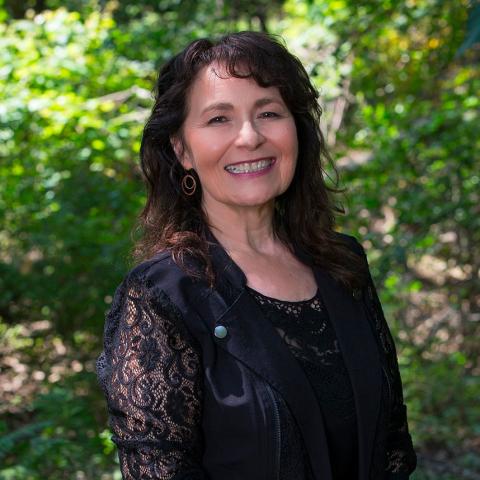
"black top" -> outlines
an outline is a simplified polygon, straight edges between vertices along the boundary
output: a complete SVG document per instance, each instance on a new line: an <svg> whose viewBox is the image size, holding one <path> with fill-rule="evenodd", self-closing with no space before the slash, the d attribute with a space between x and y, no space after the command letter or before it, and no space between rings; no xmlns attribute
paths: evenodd
<svg viewBox="0 0 480 480"><path fill-rule="evenodd" d="M212 253L223 290L211 290L201 282L186 281L186 275L172 263L168 252L140 265L130 272L117 290L105 324L104 349L97 362L98 375L106 396L113 439L118 448L122 477L127 480L205 480L204 466L219 465L225 454L232 463L236 454L248 450L248 446L237 446L230 432L232 427L240 429L234 418L237 409L229 409L221 394L214 396L223 379L230 388L249 388L248 392L270 393L282 425L287 425L279 448L281 463L279 479L312 479L311 468L321 472L319 458L303 458L301 451L317 451L311 430L307 425L310 413L299 411L299 406L315 404L314 389L326 419L322 423L328 433L328 442L334 455L355 459L357 446L359 473L369 467L368 478L387 480L406 480L415 467L416 460L409 433L394 345L372 281L350 299L350 292L335 286L330 278L319 269L314 270L324 303L313 299L297 319L312 328L297 329L296 335L289 330L296 323L275 311L274 320L285 321L284 326L277 324L294 356L283 348L282 342L267 335L267 319L259 318L255 301L246 290L242 274L221 251ZM373 330L381 364L373 362L376 369L381 368L381 399L377 418L370 418L377 411L369 405L380 396L375 390L369 398L361 385L378 379L366 370L352 368L351 360L360 361L362 369L370 366L361 356L369 327ZM352 420L351 390L340 365L344 360L355 394L359 439L371 442L373 435L368 426L376 428L370 458L359 457L368 443L354 444L356 437L351 428L348 441L343 438L341 447L353 452L352 457L336 448L334 422L339 422L347 430L356 424ZM268 364L269 347L282 368L298 367L295 357L302 363L313 388L299 391L299 396L309 393L308 401L297 400L289 385L304 385L291 378L282 382L273 362ZM220 405L225 407L226 426L204 422L204 410L211 412ZM319 389L326 378L335 379L337 404ZM202 322L182 304L191 298L206 300L194 305ZM327 311L343 351L343 360L339 354L335 338L328 334L329 320L325 315ZM220 323L228 326L227 339L216 338L212 332ZM204 372L219 359L224 362L224 370L219 369L208 377ZM204 439L216 446L226 444L225 449L204 449ZM250 463L238 466L252 474L257 467ZM320 348L321 343L309 344L313 333L326 347ZM364 316L357 329L356 314ZM243 383L250 371L262 373L253 375ZM264 460L270 470L271 456ZM267 376L275 382L267 384L264 380ZM370 357L378 352L370 347ZM269 447L262 452L278 452ZM326 363L336 363L328 370ZM262 462L264 458L256 457L255 462ZM246 413L241 420L250 420ZM304 331L306 339L297 333ZM248 425L254 430L256 422Z"/></svg>
<svg viewBox="0 0 480 480"><path fill-rule="evenodd" d="M355 478L357 470L358 443L354 397L350 381L339 346L336 334L318 293L309 300L293 302L275 299L249 288L249 292L258 303L265 315L271 322L303 369L312 386L318 400L324 419L333 479Z"/></svg>

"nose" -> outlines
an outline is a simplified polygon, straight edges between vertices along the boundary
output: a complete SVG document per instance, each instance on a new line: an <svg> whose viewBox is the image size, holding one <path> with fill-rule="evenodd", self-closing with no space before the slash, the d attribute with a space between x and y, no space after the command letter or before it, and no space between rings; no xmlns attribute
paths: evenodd
<svg viewBox="0 0 480 480"><path fill-rule="evenodd" d="M255 149L262 144L265 140L265 138L260 131L257 125L250 121L246 121L242 123L235 142L235 146L251 149L251 150Z"/></svg>

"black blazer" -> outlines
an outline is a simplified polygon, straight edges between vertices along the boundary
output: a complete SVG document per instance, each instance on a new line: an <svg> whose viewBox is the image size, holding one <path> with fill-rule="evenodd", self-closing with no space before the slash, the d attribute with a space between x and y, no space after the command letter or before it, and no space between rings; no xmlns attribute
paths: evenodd
<svg viewBox="0 0 480 480"><path fill-rule="evenodd" d="M165 478L146 467L150 461L160 463L178 479L245 480L277 479L279 447L275 432L275 408L286 404L299 430L308 454L314 480L331 480L331 475L324 425L317 400L303 370L245 288L246 277L220 245L214 243L210 249L218 282L213 290L203 280L194 280L175 264L168 252L164 252L135 268L117 291L105 328L105 349L98 362L98 373L106 394L114 437L119 449L124 478ZM335 330L351 381L355 399L358 431L359 465L358 480L406 479L415 467L416 460L408 430L395 349L372 283L368 283L365 288L351 291L336 282L328 273L312 265L321 296ZM188 415L191 404L180 399L192 398L192 384L182 384L178 372L189 373L185 363L164 355L154 330L161 328L158 319L168 318L185 330L185 335L199 351L201 386L202 390L200 427L195 433L167 434L170 416ZM168 400L162 375L171 377L183 396L172 402ZM341 236L359 255L364 255L363 250L353 237ZM168 344L186 352L172 333ZM173 452L177 452L159 459L158 452ZM312 264L308 258L297 252L302 261Z"/></svg>

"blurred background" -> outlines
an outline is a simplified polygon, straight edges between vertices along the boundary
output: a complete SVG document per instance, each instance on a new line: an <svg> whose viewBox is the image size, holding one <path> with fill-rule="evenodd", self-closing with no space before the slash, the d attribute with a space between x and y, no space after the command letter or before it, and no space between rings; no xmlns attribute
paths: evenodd
<svg viewBox="0 0 480 480"><path fill-rule="evenodd" d="M301 59L320 91L324 113L324 129L346 191L339 199L347 213L337 221L339 230L355 234L365 246L387 316L397 341L411 430L420 458L414 480L480 479L480 204L480 70L480 3L466 0L153 0L129 2L98 0L0 0L0 480L74 479L119 480L115 451L107 427L105 406L94 372L94 362L102 347L103 322L117 284L131 266L132 227L145 198L138 165L138 153L143 124L152 105L151 92L159 65L195 38L244 29L264 30L282 35L290 49Z"/></svg>

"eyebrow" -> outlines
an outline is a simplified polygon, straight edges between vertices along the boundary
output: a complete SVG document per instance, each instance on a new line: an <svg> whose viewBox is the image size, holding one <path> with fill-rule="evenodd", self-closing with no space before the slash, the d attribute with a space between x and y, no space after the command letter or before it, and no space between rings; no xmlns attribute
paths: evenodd
<svg viewBox="0 0 480 480"><path fill-rule="evenodd" d="M226 111L233 110L234 106L230 103L224 102L219 102L211 104L201 111L201 115L213 111ZM281 104L281 100L271 97L266 97L259 99L255 102L254 106L258 108L258 107L262 107L268 105L272 103L276 103Z"/></svg>

